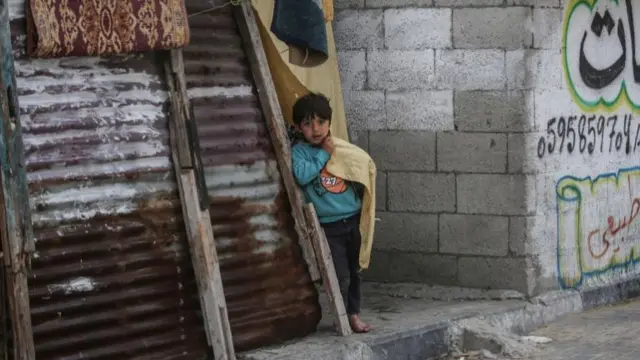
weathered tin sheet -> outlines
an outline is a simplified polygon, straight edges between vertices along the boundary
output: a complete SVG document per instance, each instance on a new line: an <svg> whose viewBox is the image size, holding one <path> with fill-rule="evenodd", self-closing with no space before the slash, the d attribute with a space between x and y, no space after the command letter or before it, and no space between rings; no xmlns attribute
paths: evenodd
<svg viewBox="0 0 640 360"><path fill-rule="evenodd" d="M33 328L38 359L200 359L207 351L195 285L169 153L167 125L167 98L157 57L150 54L100 58L69 58L50 60L33 60L24 58L24 25L20 6L10 8L14 17L12 26L33 222L37 240L33 275L30 281ZM207 184L212 200L211 212L236 348L247 349L305 335L314 330L320 315L317 297L296 243L290 213L239 35L229 9L191 17L192 43L185 51L185 68L199 130ZM191 13L205 9L191 6L200 2L187 1Z"/></svg>
<svg viewBox="0 0 640 360"><path fill-rule="evenodd" d="M184 51L185 70L188 90L197 123L208 191L213 199L211 209L213 227L218 249L234 340L238 349L245 349L305 335L315 330L320 314L316 291L311 281L297 241L290 208L276 162L275 156L242 43L230 6L203 13L212 5L196 0L186 0L189 14L200 14L190 17L191 43Z"/></svg>
<svg viewBox="0 0 640 360"><path fill-rule="evenodd" d="M167 98L158 65L150 55L136 55L107 58L67 58L51 60L33 60L24 58L24 23L19 19L12 22L21 117L23 125L26 166L36 244L33 272L29 282L34 341L38 359L201 359L208 353L201 319L176 187L169 158L166 104Z"/></svg>

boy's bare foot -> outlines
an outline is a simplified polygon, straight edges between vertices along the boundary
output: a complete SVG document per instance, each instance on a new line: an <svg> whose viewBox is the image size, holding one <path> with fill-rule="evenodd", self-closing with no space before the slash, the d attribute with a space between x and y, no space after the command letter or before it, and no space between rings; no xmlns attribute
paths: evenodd
<svg viewBox="0 0 640 360"><path fill-rule="evenodd" d="M349 322L353 332L358 333L366 333L370 331L371 329L371 325L365 323L361 320L359 315L357 314L353 314L355 315L349 315Z"/></svg>

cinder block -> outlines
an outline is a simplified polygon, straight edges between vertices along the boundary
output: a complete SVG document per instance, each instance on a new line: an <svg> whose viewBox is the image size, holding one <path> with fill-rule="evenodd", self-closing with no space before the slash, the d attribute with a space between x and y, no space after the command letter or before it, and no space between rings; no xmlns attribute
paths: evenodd
<svg viewBox="0 0 640 360"><path fill-rule="evenodd" d="M529 73L529 62L528 57L532 54L531 50L518 49L520 50L506 51L506 65L507 87L510 89L525 89L531 87L531 84L536 83L530 78L537 75Z"/></svg>
<svg viewBox="0 0 640 360"><path fill-rule="evenodd" d="M540 137L547 136L546 132L532 132L523 134L509 134L508 144L509 148L509 173L534 174L544 173L551 174L565 171L567 164L567 157L574 158L574 162L583 164L587 168L595 166L594 159L589 157L588 154L579 154L577 142L572 155L567 154L566 143L562 156L545 157L543 162L537 155ZM551 189L551 193L555 194L555 190ZM620 163L620 168L625 166ZM553 182L555 187L556 178Z"/></svg>
<svg viewBox="0 0 640 360"><path fill-rule="evenodd" d="M562 49L563 15L563 10L559 8L534 8L533 12L534 48L545 49Z"/></svg>
<svg viewBox="0 0 640 360"><path fill-rule="evenodd" d="M365 52L363 51L342 50L338 52L338 58L341 82L342 84L342 88L346 90L361 90L364 88L367 76L366 71L366 64L367 64Z"/></svg>
<svg viewBox="0 0 640 360"><path fill-rule="evenodd" d="M383 211L387 210L387 176L386 172L378 171L376 177L376 210Z"/></svg>
<svg viewBox="0 0 640 360"><path fill-rule="evenodd" d="M495 6L499 6L503 5L503 0L435 0L435 5L443 7L478 7Z"/></svg>
<svg viewBox="0 0 640 360"><path fill-rule="evenodd" d="M429 132L385 131L387 132L371 132L370 137L370 154L375 161L378 169L385 170L414 171L431 171L435 170L436 144L436 138L435 133Z"/></svg>
<svg viewBox="0 0 640 360"><path fill-rule="evenodd" d="M369 131L365 130L351 130L349 131L350 135L350 142L355 145L366 151L368 154L369 150Z"/></svg>
<svg viewBox="0 0 640 360"><path fill-rule="evenodd" d="M438 171L459 172L482 172L505 173L507 166L507 139L506 134L476 133L446 132L437 134L437 163Z"/></svg>
<svg viewBox="0 0 640 360"><path fill-rule="evenodd" d="M334 8L337 9L346 9L363 8L365 5L365 0L334 0Z"/></svg>
<svg viewBox="0 0 640 360"><path fill-rule="evenodd" d="M555 171L553 172L548 172L536 174L536 193L539 197L537 200L536 215L541 216L545 215L548 216L546 224L556 224L558 219L557 209L557 198L556 194L558 178L556 174L560 171ZM551 232L550 238L556 238L557 234ZM588 159L581 164L589 164ZM595 164L590 166L595 168Z"/></svg>
<svg viewBox="0 0 640 360"><path fill-rule="evenodd" d="M383 32L383 14L382 10L341 10L335 12L334 23L334 30L336 47L340 50L345 49L367 49L382 48L384 43Z"/></svg>
<svg viewBox="0 0 640 360"><path fill-rule="evenodd" d="M547 123L550 119L566 114L582 114L582 111L577 104L573 100L566 89L551 90L537 89L534 92L533 107L534 111L534 115L531 115L534 126L536 131L546 132L547 127ZM550 160L552 158L545 158L545 161ZM561 113L558 111L562 108Z"/></svg>
<svg viewBox="0 0 640 360"><path fill-rule="evenodd" d="M390 274L388 273L390 265L389 256L389 251L381 251L373 249L371 255L369 267L368 269L364 270L362 274L365 281L388 282Z"/></svg>
<svg viewBox="0 0 640 360"><path fill-rule="evenodd" d="M388 8L411 7L416 7L433 6L433 0L366 0L366 7L371 8Z"/></svg>
<svg viewBox="0 0 640 360"><path fill-rule="evenodd" d="M477 288L500 289L507 289L519 291L528 295L532 290L533 274L533 270L529 262L524 258L506 258L484 257L460 257L458 260L458 277L460 285Z"/></svg>
<svg viewBox="0 0 640 360"><path fill-rule="evenodd" d="M419 50L435 48L447 48L451 46L451 9L420 9L412 8L410 9L393 9L385 10L384 17L384 24L385 44L388 49Z"/></svg>
<svg viewBox="0 0 640 360"><path fill-rule="evenodd" d="M509 250L513 255L522 256L532 255L534 251L533 245L531 241L530 233L535 224L536 218L535 216L523 217L517 216L519 217L514 216L509 218Z"/></svg>
<svg viewBox="0 0 640 360"><path fill-rule="evenodd" d="M405 282L432 283L444 285L457 285L457 259L452 256L447 256L436 254L427 254L381 251L373 250L370 268L364 274L364 278L369 281L388 282Z"/></svg>
<svg viewBox="0 0 640 360"><path fill-rule="evenodd" d="M394 50L388 51L373 51L368 54L367 69L369 89L399 90L428 88L432 88L435 73L434 58L434 50L413 51Z"/></svg>
<svg viewBox="0 0 640 360"><path fill-rule="evenodd" d="M375 215L381 220L376 225L376 231L373 245L375 249L391 251L400 251L430 253L434 253L438 252L438 215L406 213L397 213L386 212Z"/></svg>
<svg viewBox="0 0 640 360"><path fill-rule="evenodd" d="M525 131L529 130L525 95L525 91L456 91L454 97L455 119L455 124L459 131L480 132L502 132Z"/></svg>
<svg viewBox="0 0 640 360"><path fill-rule="evenodd" d="M528 157L535 156L535 148L526 147L528 134L523 133L515 133L511 134L508 134L508 173L533 173L537 170L531 161L527 161ZM534 151L530 153L527 151Z"/></svg>
<svg viewBox="0 0 640 360"><path fill-rule="evenodd" d="M509 89L560 89L565 88L562 67L562 61L561 50L513 50L506 53L506 64L507 84Z"/></svg>
<svg viewBox="0 0 640 360"><path fill-rule="evenodd" d="M380 91L343 91L343 95L345 107L346 119L352 130L378 130L386 128L385 97L384 92Z"/></svg>
<svg viewBox="0 0 640 360"><path fill-rule="evenodd" d="M494 48L511 49L517 49L531 46L533 41L531 29L531 9L524 7L513 7L509 8L465 8L453 10L453 44L455 48L482 49Z"/></svg>
<svg viewBox="0 0 640 360"><path fill-rule="evenodd" d="M459 213L470 214L509 215L527 215L531 213L535 210L533 205L535 202L533 194L535 187L532 180L523 175L463 174L457 175L457 207Z"/></svg>
<svg viewBox="0 0 640 360"><path fill-rule="evenodd" d="M387 92L385 107L387 113L388 121L388 128L392 130L414 130L437 131L454 130L453 102L453 91L436 91L415 90L403 92Z"/></svg>
<svg viewBox="0 0 640 360"><path fill-rule="evenodd" d="M454 212L456 207L455 204L455 178L453 174L418 173L405 172L390 172L387 177L388 185L389 211L396 211L421 212Z"/></svg>
<svg viewBox="0 0 640 360"><path fill-rule="evenodd" d="M503 89L506 83L505 66L505 59L504 52L500 50L437 50L435 55L436 59L436 78L435 82L438 88L464 90L494 90Z"/></svg>
<svg viewBox="0 0 640 360"><path fill-rule="evenodd" d="M508 217L492 216L466 215L442 214L440 217L440 253L472 255L505 256L508 254L509 244L509 221Z"/></svg>
<svg viewBox="0 0 640 360"><path fill-rule="evenodd" d="M514 6L525 6L546 7L562 7L562 0L507 0L507 5Z"/></svg>

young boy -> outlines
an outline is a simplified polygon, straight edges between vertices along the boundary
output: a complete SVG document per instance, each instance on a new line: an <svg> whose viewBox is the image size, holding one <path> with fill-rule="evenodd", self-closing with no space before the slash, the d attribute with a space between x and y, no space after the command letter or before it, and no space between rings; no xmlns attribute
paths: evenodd
<svg viewBox="0 0 640 360"><path fill-rule="evenodd" d="M294 145L292 149L293 173L307 200L313 204L328 241L340 287L352 330L357 333L367 332L372 328L360 319L360 291L359 256L361 244L361 236L359 228L362 201L353 184L328 173L325 167L335 150L329 129L333 113L328 100L323 94L311 93L298 99L293 108L293 119L296 130L303 134L304 140Z"/></svg>

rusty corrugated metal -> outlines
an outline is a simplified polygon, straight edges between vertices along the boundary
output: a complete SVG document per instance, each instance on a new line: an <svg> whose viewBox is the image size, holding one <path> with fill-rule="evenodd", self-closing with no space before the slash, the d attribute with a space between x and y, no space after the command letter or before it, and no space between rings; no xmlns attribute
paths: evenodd
<svg viewBox="0 0 640 360"><path fill-rule="evenodd" d="M207 352L176 187L169 159L165 88L157 60L150 55L135 55L106 58L32 60L24 58L24 26L22 8L10 0L19 92L37 252L30 284L33 326L38 359L198 359ZM192 43L185 51L185 71L199 129L208 190L212 198L211 211L234 339L238 349L248 349L302 336L314 330L321 316L317 295L297 245L289 208L241 42L230 8L191 17ZM206 9L202 2L188 0L190 14Z"/></svg>
<svg viewBox="0 0 640 360"><path fill-rule="evenodd" d="M201 359L208 353L180 210L177 189L169 159L166 107L167 98L160 68L151 56L136 55L107 58L68 58L49 60L32 60L24 58L24 23L22 19L13 19L12 26L25 149L26 165L36 242L36 251L29 286L35 348L39 359Z"/></svg>
<svg viewBox="0 0 640 360"><path fill-rule="evenodd" d="M314 330L319 320L320 312L316 290L309 277L307 268L297 244L289 205L276 163L275 156L242 43L230 6L204 13L212 4L196 0L186 0L189 14L201 14L190 17L191 43L184 51L184 63L188 90L197 123L207 185L213 201L211 206L212 222L218 250L234 341L238 349L246 349L306 335Z"/></svg>

